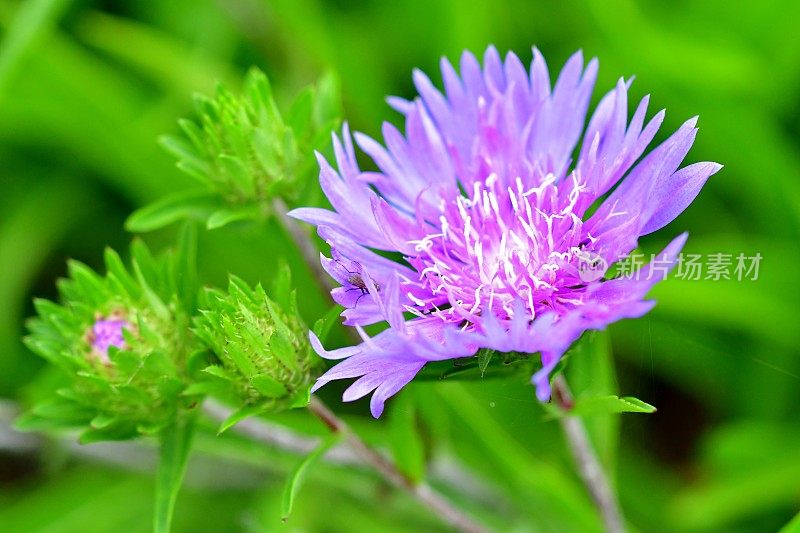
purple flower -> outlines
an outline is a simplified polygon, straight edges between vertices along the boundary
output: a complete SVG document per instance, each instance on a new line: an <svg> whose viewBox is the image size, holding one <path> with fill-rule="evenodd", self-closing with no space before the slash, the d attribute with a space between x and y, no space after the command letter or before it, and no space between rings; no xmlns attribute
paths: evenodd
<svg viewBox="0 0 800 533"><path fill-rule="evenodd" d="M315 389L332 380L359 377L343 394L346 402L373 392L371 411L376 418L382 413L385 400L404 387L427 362L474 355L480 348L541 354L542 368L532 378L540 401L550 397L549 375L565 351L585 330L600 329L619 319L643 316L655 303L643 299L651 286L663 278L684 244L687 235L678 236L645 271L633 278L603 279L604 269L635 249L639 237L667 225L691 203L707 179L721 168L717 163L698 163L678 169L696 137L696 117L687 121L661 145L641 157L664 119L662 110L645 124L648 96L643 99L628 122L627 82L623 78L600 102L586 125L585 119L598 67L594 59L584 68L580 51L569 59L552 87L544 60L537 49L529 72L512 52L502 61L495 47L487 49L482 68L471 53L461 55L460 76L446 59L441 60L444 94L420 70L413 73L420 96L412 101L390 97L389 103L405 116L405 136L388 122L383 125L384 145L356 132L355 142L376 164L378 171L363 171L358 166L350 132L345 124L341 141L333 136L337 170L319 155L321 185L335 211L302 207L291 214L318 227L319 234L331 245L331 258L321 257L326 271L342 285L331 292L335 300L344 307L345 324L355 326L364 340L360 345L327 352L312 334L314 348L322 357L344 360L318 379ZM391 327L372 338L367 337L361 326L384 321ZM403 260L391 260L375 250L399 253ZM572 152L583 138L575 161ZM589 208L608 195L592 213Z"/></svg>
<svg viewBox="0 0 800 533"><path fill-rule="evenodd" d="M99 318L94 322L89 335L89 340L92 348L92 352L104 362L109 362L108 353L109 348L113 346L119 349L125 349L126 343L123 334L123 330L130 327L127 321L123 319L111 317L107 319Z"/></svg>

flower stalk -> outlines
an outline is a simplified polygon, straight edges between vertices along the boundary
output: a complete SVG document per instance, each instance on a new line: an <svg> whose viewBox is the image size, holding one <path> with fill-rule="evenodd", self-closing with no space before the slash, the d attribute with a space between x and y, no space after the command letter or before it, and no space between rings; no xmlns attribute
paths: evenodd
<svg viewBox="0 0 800 533"><path fill-rule="evenodd" d="M395 465L383 455L371 448L342 420L319 399L313 395L308 407L312 414L325 424L333 432L342 434L353 451L390 483L396 487L406 491L444 521L460 531L468 533L479 533L487 531L454 506L426 483L415 483L397 469Z"/></svg>
<svg viewBox="0 0 800 533"><path fill-rule="evenodd" d="M606 531L610 533L621 533L624 529L624 519L615 495L599 460L589 440L587 430L580 417L568 415L573 406L573 399L572 394L563 375L557 375L553 381L553 401L568 414L560 420L569 447L571 451L582 479L600 512Z"/></svg>
<svg viewBox="0 0 800 533"><path fill-rule="evenodd" d="M320 285L322 290L326 295L336 287L334 281L325 271L320 262L320 253L306 230L294 219L288 216L289 209L283 199L279 198L274 198L271 204L275 219L282 229L291 239L300 253L304 261L314 274L314 277Z"/></svg>

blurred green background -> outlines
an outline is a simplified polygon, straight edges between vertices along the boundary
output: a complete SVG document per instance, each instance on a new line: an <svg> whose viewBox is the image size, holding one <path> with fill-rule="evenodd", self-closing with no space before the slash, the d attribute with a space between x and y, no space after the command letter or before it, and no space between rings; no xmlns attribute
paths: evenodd
<svg viewBox="0 0 800 533"><path fill-rule="evenodd" d="M148 531L151 522L153 454L146 445L75 445L74 439L14 435L6 425L44 365L20 343L32 296L55 297L54 280L65 273L65 258L75 258L100 268L104 245L126 250L130 237L122 222L136 207L192 185L157 144L159 134L177 132L176 118L191 115L191 94L212 91L218 80L236 88L246 68L254 64L268 73L282 102L329 69L341 80L346 117L354 128L375 135L382 120L397 119L383 101L386 94L412 96L411 69L420 66L436 81L439 56L454 58L465 48L480 54L489 42L529 60L534 43L543 51L553 73L576 48L601 60L596 100L621 76L635 75L633 99L652 92L651 110L668 109L660 140L691 115L700 114L700 133L687 161L715 160L725 165L681 218L642 244L653 252L684 228L691 232L687 252L763 255L758 281L668 281L654 291L659 304L647 318L613 325L610 336L618 391L658 406L655 415L598 416L588 421L607 466L613 466L622 504L633 528L644 531L777 531L800 510L800 291L796 275L800 261L800 41L797 37L800 3L791 0L754 2L478 1L168 0L137 1L0 0L0 306L0 416L6 422L0 436L0 531ZM426 450L432 482L499 531L597 531L600 525L574 471L555 422L547 420L523 379L500 381L418 384L389 404L389 416L373 422L363 403L340 407L335 387L324 393L374 444L390 447L386 434L402 432L399 442ZM203 431L176 512L176 531L398 531L441 528L436 519L365 471L325 465L313 472L287 525L279 521L280 485L296 458L231 435L220 438ZM277 265L273 250L285 245L277 228L230 227L203 235L200 260L206 282L221 284L230 271L252 281L269 280ZM568 373L578 390L612 388L614 381L600 356L576 358ZM314 288L298 256L290 257L308 320L321 315L328 303ZM302 412L275 416L275 420L311 434L320 430ZM174 232L165 230L146 237L156 247L169 244Z"/></svg>

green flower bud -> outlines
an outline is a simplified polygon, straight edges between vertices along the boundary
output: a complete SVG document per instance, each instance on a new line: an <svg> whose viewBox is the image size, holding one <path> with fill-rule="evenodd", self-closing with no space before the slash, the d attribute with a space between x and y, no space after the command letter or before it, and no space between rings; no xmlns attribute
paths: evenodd
<svg viewBox="0 0 800 533"><path fill-rule="evenodd" d="M316 87L310 87L300 93L284 115L280 112L267 77L256 68L247 74L242 95L235 95L221 85L213 98L198 95L195 99L197 121L184 119L178 122L184 135L180 137L166 136L162 138L162 145L178 159L178 167L203 185L208 194L178 195L138 211L128 221L129 228L149 230L164 224L164 219L155 219L150 214L173 209L177 212L188 209L207 217L208 228L216 228L237 220L257 219L271 213L273 199L281 198L292 203L300 196L316 189L303 185L317 178L314 150L323 150L330 145L330 132L336 127L340 113L337 86L331 76L323 77Z"/></svg>
<svg viewBox="0 0 800 533"><path fill-rule="evenodd" d="M224 426L223 430L246 416L267 411L275 411L307 405L310 386L319 372L321 360L315 356L308 342L307 329L299 317L293 293L286 292L283 298L270 299L260 285L250 288L242 279L231 277L228 292L209 290L205 293L200 315L196 320L196 333L217 357L220 363L204 369L209 378L205 384L198 384L200 392L214 394L242 407Z"/></svg>
<svg viewBox="0 0 800 533"><path fill-rule="evenodd" d="M189 331L192 290L185 282L188 276L178 276L178 264L173 257L154 259L143 244L135 243L133 247L132 273L125 268L119 256L111 250L106 250L107 275L101 276L79 262L69 262L69 277L58 284L62 304L44 300L34 301L38 316L29 322L30 335L25 340L31 349L62 370L65 386L46 398L17 422L23 428L83 427L83 441L125 439L158 432L174 421L178 409L187 408L196 400L182 394L188 382L188 363L191 355L198 352L198 342Z"/></svg>

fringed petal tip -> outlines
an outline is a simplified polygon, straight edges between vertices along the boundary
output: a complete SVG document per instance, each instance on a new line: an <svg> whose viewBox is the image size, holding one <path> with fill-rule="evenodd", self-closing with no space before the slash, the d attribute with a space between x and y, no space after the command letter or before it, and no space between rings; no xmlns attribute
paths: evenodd
<svg viewBox="0 0 800 533"><path fill-rule="evenodd" d="M551 396L550 377L550 373L552 369L547 368L543 368L532 375L531 382L535 389L536 397L540 402L545 403L549 401Z"/></svg>
<svg viewBox="0 0 800 533"><path fill-rule="evenodd" d="M378 368L366 373L358 379L345 390L342 396L343 402L351 402L362 398L372 393L370 401L370 411L372 416L377 419L382 415L387 400L401 390L405 385L409 383L424 365L425 361L415 361L403 362L395 361L394 363L388 362L382 368Z"/></svg>
<svg viewBox="0 0 800 533"><path fill-rule="evenodd" d="M321 357L331 360L335 360L344 359L357 354L362 350L357 346L346 347L329 351L325 349L317 336L313 331L309 331L309 341L314 351Z"/></svg>
<svg viewBox="0 0 800 533"><path fill-rule="evenodd" d="M313 394L322 387L329 382L328 381L321 378L318 378L317 380L311 388L310 390L310 394Z"/></svg>
<svg viewBox="0 0 800 533"><path fill-rule="evenodd" d="M541 403L545 403L549 402L551 395L551 390L549 382L549 376L535 384L536 397Z"/></svg>
<svg viewBox="0 0 800 533"><path fill-rule="evenodd" d="M401 342L402 338L394 330L388 330L373 338L366 338L361 345L326 351L313 331L308 335L313 348L319 355L328 359L345 359L331 368L318 378L310 392L315 392L328 383L335 380L357 378L343 393L342 398L343 402L352 402L372 393L370 404L371 415L377 418L382 414L386 400L395 394L413 379L428 360L414 356L407 343Z"/></svg>
<svg viewBox="0 0 800 533"><path fill-rule="evenodd" d="M540 402L544 403L549 401L551 396L551 389L550 382L551 374L563 355L544 351L542 354L542 361L543 367L532 375L531 382L535 388L537 398Z"/></svg>

